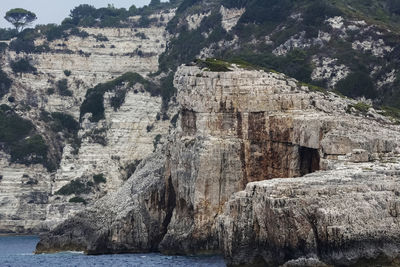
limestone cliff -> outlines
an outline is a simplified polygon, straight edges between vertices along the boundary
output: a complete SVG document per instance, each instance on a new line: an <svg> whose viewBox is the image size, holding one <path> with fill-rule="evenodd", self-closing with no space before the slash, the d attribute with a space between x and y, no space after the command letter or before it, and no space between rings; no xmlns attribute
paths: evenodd
<svg viewBox="0 0 400 267"><path fill-rule="evenodd" d="M176 129L168 137L165 145L140 165L138 169L119 191L97 202L94 206L61 224L53 231L42 237L36 252L43 252L76 249L92 253L112 253L150 251L161 251L165 253L208 253L223 252L231 265L261 262L274 265L305 258L330 264L349 264L381 255L391 260L399 256L399 230L391 225L398 225L396 184L399 177L399 127L388 123L386 119L370 109L370 118L351 111L356 102L330 93L316 92L281 74L261 71L240 69L233 65L229 72L214 72L202 70L195 66L182 66L175 76L180 115ZM341 250L326 249L335 245L346 244ZM343 207L351 204L351 216ZM362 252L364 246L368 246L368 252ZM359 240L366 240L366 244L360 244Z"/></svg>
<svg viewBox="0 0 400 267"><path fill-rule="evenodd" d="M36 131L43 135L50 148L49 154L53 155L60 164L55 170L49 171L40 164L29 165L12 163L9 156L5 151L1 151L0 162L0 232L13 233L35 233L49 230L55 225L85 207L82 203L84 201L88 204L109 192L116 191L128 177L141 160L153 152L157 136L166 134L170 125L170 121L161 117L163 106L161 97L145 91L145 86L140 83L131 85L127 82L116 90L104 93L104 120L90 122L91 114L80 114L80 108L86 97L89 88L114 79L127 72L137 73L145 77L158 69L158 57L165 50L168 37L165 27L174 14L174 10L165 10L160 21L161 13L151 15L155 22L147 27L117 28L79 28L87 33L86 37L72 36L48 42L44 38L35 39L35 46L48 44L50 51L39 53L18 53L8 50L1 54L1 67L13 81L10 91L0 100L0 104L7 104L21 116L33 122ZM68 142L64 134L52 133L51 114L60 113L72 116L77 121L82 120L74 142ZM93 184L92 176L102 174L107 182L94 185L83 194L84 200L79 199L81 203L70 202L77 194L56 194L61 188L76 180ZM36 69L35 73L13 73L11 63L27 57ZM117 109L111 105L112 98L117 96L120 89L126 92L122 103ZM69 94L59 93L60 81L64 81ZM164 111L165 116L174 117L173 107L170 112Z"/></svg>

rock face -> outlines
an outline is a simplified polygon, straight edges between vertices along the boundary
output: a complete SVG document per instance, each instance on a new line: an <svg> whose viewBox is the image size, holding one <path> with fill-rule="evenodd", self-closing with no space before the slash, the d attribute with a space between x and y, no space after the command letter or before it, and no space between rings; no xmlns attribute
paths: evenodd
<svg viewBox="0 0 400 267"><path fill-rule="evenodd" d="M151 96L139 83L134 86L127 86L125 100L118 110L110 106L110 100L117 92L108 92L104 95L105 119L96 123L88 120L90 113L84 116L78 136L81 140L79 153L68 143L61 143L58 135L55 142L59 142L60 166L56 171L50 172L40 165L28 166L10 163L10 156L0 151L0 215L0 233L36 233L52 229L56 224L86 207L81 203L73 203L69 202L75 195L62 196L54 194L61 188L76 179L92 180L93 175L103 174L107 181L83 196L88 203L118 189L130 173L129 167L136 165L144 158L153 152L155 136L167 134L170 124L169 120L161 120L162 99L158 96ZM49 42L50 51L45 53L19 54L9 50L1 54L1 67L14 82L9 92L0 100L0 104L10 105L19 115L32 121L37 131L46 137L48 130L42 120L42 113L60 112L70 115L79 121L81 105L89 88L116 78L126 72L135 72L145 77L150 73L158 70L158 58L165 49L168 35L165 29L167 23L174 15L174 10L164 10L162 22L159 14L153 14L154 23L146 28L80 28L88 34L87 38L73 36ZM36 73L13 74L10 64L13 60L27 57L36 68ZM58 93L57 83L66 78L68 88L73 96L63 96ZM46 43L45 39L38 39L34 42L37 46ZM7 99L12 96L15 100L12 104ZM63 71L70 71L68 77ZM53 89L54 93L48 93L49 89Z"/></svg>
<svg viewBox="0 0 400 267"><path fill-rule="evenodd" d="M117 191L108 195L97 202L93 209L79 213L74 217L57 227L55 231L59 238L55 239L50 236L44 238L37 247L37 251L55 252L61 249L76 250L82 250L94 254L114 252L147 252L154 251L165 232L165 228L169 221L173 207L171 201L174 197L174 193L169 181L165 181L165 157L161 155L152 155L154 156L144 161L140 164L147 167L137 169L134 177L130 179ZM114 204L118 202L118 209Z"/></svg>
<svg viewBox="0 0 400 267"><path fill-rule="evenodd" d="M358 264L362 266L376 266L381 263L387 266L396 266L400 263L394 259L400 257L399 198L400 166L398 161L394 163L386 163L379 166L369 163L336 166L337 170L314 173L298 179L275 180L249 183L244 191L235 194L226 204L223 215L219 216L219 230L221 246L229 263L235 265L254 263L262 263L268 266L277 266L299 258L316 259L327 264L337 266L346 266Z"/></svg>
<svg viewBox="0 0 400 267"><path fill-rule="evenodd" d="M112 204L103 205L101 199L96 205L61 224L52 232L42 237L37 253L75 248L92 253L115 253L137 251L161 251L165 253L214 253L222 250L230 264L257 263L280 264L303 257L330 264L349 264L362 259L375 258L381 252L392 259L398 256L399 229L390 225L397 223L398 204L396 184L399 178L399 127L376 121L383 118L373 112L370 119L345 113L354 102L329 93L314 92L281 74L232 68L231 72L209 72L186 66L179 69L175 77L180 113L180 120L175 131L170 134L165 145L149 158L123 186L120 192L141 186L141 193L133 192L130 197L139 199L126 206L125 194L114 194ZM335 250L330 251L325 249L334 245L338 248L345 243L342 254ZM368 252L361 252L360 240L367 240ZM351 217L342 208L351 204ZM139 222L158 230L152 232ZM163 170L153 178L154 169ZM384 229L390 229L388 236L384 239ZM279 253L271 243L284 250ZM103 218L114 218L106 224ZM377 225L367 224L372 219ZM383 244L380 251L377 243Z"/></svg>

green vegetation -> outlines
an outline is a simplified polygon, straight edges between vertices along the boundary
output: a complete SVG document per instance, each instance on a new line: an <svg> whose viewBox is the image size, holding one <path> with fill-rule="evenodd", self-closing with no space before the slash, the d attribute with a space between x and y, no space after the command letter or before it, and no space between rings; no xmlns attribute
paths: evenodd
<svg viewBox="0 0 400 267"><path fill-rule="evenodd" d="M69 200L70 203L81 203L85 205L87 204L86 200L81 197L77 196L75 197L74 197L70 199Z"/></svg>
<svg viewBox="0 0 400 267"><path fill-rule="evenodd" d="M23 59L18 59L20 60L10 62L11 69L12 69L14 73L31 73L36 72L37 69L33 66L31 64L29 60L25 58L21 58Z"/></svg>
<svg viewBox="0 0 400 267"><path fill-rule="evenodd" d="M69 77L70 76L72 72L69 70L64 70L64 72L65 76Z"/></svg>
<svg viewBox="0 0 400 267"><path fill-rule="evenodd" d="M176 125L179 117L179 113L175 114L172 118L171 121L170 121L174 128L176 128Z"/></svg>
<svg viewBox="0 0 400 267"><path fill-rule="evenodd" d="M126 175L124 180L126 180L130 178L135 172L138 166L141 162L141 160L135 160L135 161L129 164L125 167Z"/></svg>
<svg viewBox="0 0 400 267"><path fill-rule="evenodd" d="M0 40L9 40L17 36L18 35L18 31L15 29L8 29L0 28Z"/></svg>
<svg viewBox="0 0 400 267"><path fill-rule="evenodd" d="M33 129L33 126L31 122L22 118L12 111L12 109L8 106L4 104L0 106L0 142L11 143L15 143L23 139L29 135Z"/></svg>
<svg viewBox="0 0 400 267"><path fill-rule="evenodd" d="M15 113L13 111L8 105L1 105L0 110L0 142L4 143L5 151L11 155L11 161L14 162L24 164L35 164L39 163L48 166L47 157L48 146L46 144L43 138L34 131L33 124L29 121L22 118Z"/></svg>
<svg viewBox="0 0 400 267"><path fill-rule="evenodd" d="M160 71L166 71L171 70L175 71L180 64L187 64L193 61L198 54L200 53L201 49L210 45L223 39L231 39L221 25L222 18L219 12L214 11L211 15L203 19L199 27L195 30L190 31L186 29L178 29L177 26L172 20L168 28L170 32L175 33L179 31L179 36L171 40L169 47L166 52L161 55L159 59ZM206 39L203 35L203 33L210 33Z"/></svg>
<svg viewBox="0 0 400 267"><path fill-rule="evenodd" d="M312 67L310 63L310 55L304 50L295 49L291 51L285 56L276 56L270 52L260 53L255 53L249 50L236 54L231 55L226 53L224 60L225 59L230 62L249 62L248 64L259 68L268 69L266 70L273 69L279 72L284 73L291 77L295 78L303 82L307 83L311 83L311 79Z"/></svg>
<svg viewBox="0 0 400 267"><path fill-rule="evenodd" d="M364 114L366 114L371 107L371 106L367 104L362 102L359 102L354 105L349 105L348 109L347 107L348 112L351 108L353 108L360 112Z"/></svg>
<svg viewBox="0 0 400 267"><path fill-rule="evenodd" d="M95 38L97 42L105 42L110 40L105 36L101 34L97 34L99 35L95 35L94 38Z"/></svg>
<svg viewBox="0 0 400 267"><path fill-rule="evenodd" d="M86 132L82 137L82 139L88 138L92 141L91 142L99 144L103 146L105 146L107 145L107 141L105 136L106 134L107 129L105 128L94 128L96 129L92 129L90 132Z"/></svg>
<svg viewBox="0 0 400 267"><path fill-rule="evenodd" d="M156 135L153 141L153 143L154 151L155 151L157 147L161 140L162 136L159 134L157 135Z"/></svg>
<svg viewBox="0 0 400 267"><path fill-rule="evenodd" d="M41 135L34 135L18 142L12 145L12 149L10 150L11 160L13 162L21 163L26 164L35 164L40 163L44 164L47 159L47 155L48 147L45 142Z"/></svg>
<svg viewBox="0 0 400 267"><path fill-rule="evenodd" d="M4 71L0 68L0 99L9 92L9 90L12 84L12 81Z"/></svg>
<svg viewBox="0 0 400 267"><path fill-rule="evenodd" d="M9 49L16 52L18 54L22 52L27 53L32 53L34 52L36 48L34 44L33 40L25 38L24 36L19 36L18 38L12 41L9 45Z"/></svg>
<svg viewBox="0 0 400 267"><path fill-rule="evenodd" d="M69 133L73 135L76 135L79 130L80 126L79 124L71 115L63 113L57 112L51 113L51 115L53 119L53 121L51 125L52 130L56 132L62 132Z"/></svg>
<svg viewBox="0 0 400 267"><path fill-rule="evenodd" d="M61 79L63 80L59 80L56 85L59 93L62 96L72 96L73 94L73 92L72 91L68 89L68 80L66 79Z"/></svg>
<svg viewBox="0 0 400 267"><path fill-rule="evenodd" d="M380 108L384 111L383 115L394 118L396 121L400 122L400 109L392 107L386 106L384 106Z"/></svg>
<svg viewBox="0 0 400 267"><path fill-rule="evenodd" d="M54 193L57 195L71 195L73 194L78 195L83 194L87 194L91 192L92 188L91 184L86 183L80 180L74 180L69 183L61 188L56 192Z"/></svg>
<svg viewBox="0 0 400 267"><path fill-rule="evenodd" d="M197 65L201 68L206 68L213 72L224 72L231 71L230 67L232 65L225 61L214 59L210 59L212 58L204 60L198 59L195 61Z"/></svg>
<svg viewBox="0 0 400 267"><path fill-rule="evenodd" d="M339 92L346 96L351 97L365 96L365 97L374 99L377 95L374 84L372 80L368 74L361 72L352 73L338 83L336 87Z"/></svg>
<svg viewBox="0 0 400 267"><path fill-rule="evenodd" d="M314 85L302 82L299 82L298 86L304 86L308 87L310 91L324 93L324 94L328 94L328 91L324 88Z"/></svg>
<svg viewBox="0 0 400 267"><path fill-rule="evenodd" d="M6 43L0 42L0 54L4 52L8 47L8 44Z"/></svg>
<svg viewBox="0 0 400 267"><path fill-rule="evenodd" d="M93 181L94 179L95 184L106 183L106 177L105 179L104 174L100 173L102 174L98 174L93 176Z"/></svg>
<svg viewBox="0 0 400 267"><path fill-rule="evenodd" d="M96 122L104 118L104 93L112 91L119 89L116 94L111 100L111 104L114 109L118 109L123 103L125 99L126 93L126 89L120 88L125 84L129 87L133 87L136 83L140 83L144 85L146 91L150 92L152 96L160 95L160 88L145 79L140 75L136 73L128 72L117 78L111 81L97 85L93 88L89 89L86 94L85 99L81 106L80 111L80 118L82 118L84 114L88 113L92 113L91 121Z"/></svg>
<svg viewBox="0 0 400 267"><path fill-rule="evenodd" d="M22 30L23 28L27 26L35 20L37 19L36 14L27 10L20 8L16 8L9 10L6 14L4 18L10 23L14 25L14 26L18 32Z"/></svg>

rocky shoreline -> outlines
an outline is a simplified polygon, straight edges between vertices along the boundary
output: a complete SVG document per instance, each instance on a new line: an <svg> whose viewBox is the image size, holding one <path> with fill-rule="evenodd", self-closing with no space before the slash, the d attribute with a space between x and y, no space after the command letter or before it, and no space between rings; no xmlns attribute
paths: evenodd
<svg viewBox="0 0 400 267"><path fill-rule="evenodd" d="M400 173L399 127L390 124L376 112L367 118L361 114L348 114L348 108L355 102L329 93L314 92L281 74L236 69L230 72L207 72L195 67L181 67L175 76L180 114L177 129L167 136L157 151L141 162L136 171L120 189L97 201L94 205L62 223L51 232L42 236L36 252L44 253L68 250L82 250L89 254L147 252L159 251L169 254L223 253L229 265L257 264L272 266L323 266L327 265L352 266L375 259L394 263L400 254L400 193L398 188Z"/></svg>

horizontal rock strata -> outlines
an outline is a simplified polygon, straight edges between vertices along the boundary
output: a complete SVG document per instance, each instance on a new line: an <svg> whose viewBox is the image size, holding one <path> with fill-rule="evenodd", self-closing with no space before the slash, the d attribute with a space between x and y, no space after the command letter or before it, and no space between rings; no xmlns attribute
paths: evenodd
<svg viewBox="0 0 400 267"><path fill-rule="evenodd" d="M106 210L102 208L102 200L94 207L63 223L54 231L43 237L37 252L60 250L75 246L90 253L116 253L136 251L158 251L183 254L224 252L230 264L256 263L280 264L303 257L309 257L331 264L347 264L376 256L378 243L392 247L392 255L382 248L386 256L396 257L399 233L395 227L388 238L384 240L382 230L397 222L395 217L387 213L396 202L395 186L398 181L399 127L377 121L381 117L371 114L377 118L358 117L346 113L353 101L328 93L314 92L281 74L235 69L230 72L209 72L186 66L179 69L175 77L175 85L178 89L177 99L180 109L180 120L175 131L168 136L165 146L149 158L166 158L155 164L141 164L140 169L127 181L122 190L147 184L130 197L144 198L124 207L126 195L116 194ZM358 242L368 236L371 253L360 253ZM352 204L351 210L356 218L352 224L346 221L344 207ZM340 256L334 248L331 255L328 249L335 241L346 245ZM140 224L147 213L147 226L154 225L156 238ZM392 172L377 168L390 157ZM151 173L156 169L163 169L163 177L149 175L145 177L141 173ZM364 224L366 219L382 223L377 227L367 228ZM97 224L105 216L114 220L103 226ZM329 232L340 235L332 239L321 235ZM372 174L364 174L363 168L375 170ZM272 225L272 233L264 222ZM274 250L274 241L281 254ZM79 229L88 229L89 235ZM89 219L85 212L92 213ZM385 200L383 205L376 204Z"/></svg>

